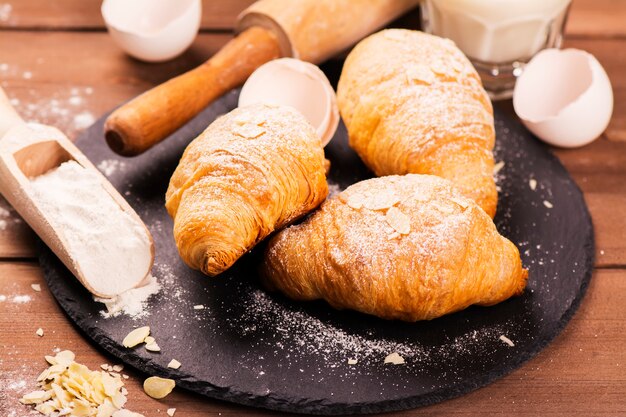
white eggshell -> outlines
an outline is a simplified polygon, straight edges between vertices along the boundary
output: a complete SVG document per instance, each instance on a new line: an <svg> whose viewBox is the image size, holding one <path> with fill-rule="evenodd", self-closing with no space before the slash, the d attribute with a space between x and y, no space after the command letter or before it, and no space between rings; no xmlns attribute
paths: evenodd
<svg viewBox="0 0 626 417"><path fill-rule="evenodd" d="M201 0L104 0L101 7L101 12L109 32L117 45L130 55L141 60L151 62L159 62L171 59L179 55L189 47L195 38L200 27L201 15Z"/></svg>
<svg viewBox="0 0 626 417"><path fill-rule="evenodd" d="M245 106L258 103L265 103L291 106L300 112L315 128L322 141L322 145L326 146L333 136L339 123L339 115L335 92L325 74L316 66L310 63L291 58L283 58L268 62L254 71L243 86L239 99L239 106Z"/></svg>
<svg viewBox="0 0 626 417"><path fill-rule="evenodd" d="M568 148L583 146L598 138L606 128L611 118L613 107L613 95L610 81L604 69L593 55L581 50L573 49L548 49L538 53L525 67L523 73L517 80L513 96L513 103L515 111L527 128L539 138L552 145Z"/></svg>

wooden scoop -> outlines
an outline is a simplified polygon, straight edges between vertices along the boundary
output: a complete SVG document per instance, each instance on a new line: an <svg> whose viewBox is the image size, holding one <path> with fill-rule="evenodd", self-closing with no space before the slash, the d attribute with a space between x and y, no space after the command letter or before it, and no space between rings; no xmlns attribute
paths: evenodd
<svg viewBox="0 0 626 417"><path fill-rule="evenodd" d="M225 45L221 51L199 67L159 85L120 107L111 114L105 123L105 137L112 150L122 155L131 156L140 154L168 136L187 122L213 101L231 89L242 84L255 69L270 60L282 57L292 57L315 63L321 62L340 52L417 5L419 0L259 0L239 15L237 26L238 36Z"/></svg>
<svg viewBox="0 0 626 417"><path fill-rule="evenodd" d="M83 167L95 173L101 178L102 186L119 206L124 211L137 220L141 225L145 226L139 217L126 201L79 149L74 146L66 136L54 127L25 123L11 106L3 90L0 87L0 192L31 227L59 258L63 263L90 292L101 297L110 297L117 294L105 294L95 291L83 274L77 262L68 250L68 245L60 231L55 229L46 212L41 209L29 179L39 176L57 167L64 162L74 160ZM154 247L151 235L146 227L145 231L150 239L152 264L154 260ZM150 273L150 267L145 276L135 284L139 285Z"/></svg>

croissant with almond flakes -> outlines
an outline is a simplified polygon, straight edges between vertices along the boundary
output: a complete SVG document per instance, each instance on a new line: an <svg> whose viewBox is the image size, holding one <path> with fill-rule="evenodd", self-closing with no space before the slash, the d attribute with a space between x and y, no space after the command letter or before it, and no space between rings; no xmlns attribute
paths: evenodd
<svg viewBox="0 0 626 417"><path fill-rule="evenodd" d="M475 305L493 305L521 293L526 285L527 271L522 266L519 252L513 243L500 235L490 217L472 200L463 196L450 181L435 176L409 174L404 176L388 176L359 182L323 203L320 209L303 222L280 231L269 242L262 267L262 280L268 288L279 290L294 300L323 299L337 309L351 309L384 318L411 321L431 319Z"/></svg>
<svg viewBox="0 0 626 417"><path fill-rule="evenodd" d="M468 197L474 199L493 219L497 204L497 193L493 176L494 160L492 152L495 136L492 105L476 71L468 60L452 41L416 31L392 29L379 32L361 41L351 52L345 62L337 90L339 108L349 134L349 144L377 176L412 173L437 175L450 180Z"/></svg>
<svg viewBox="0 0 626 417"><path fill-rule="evenodd" d="M212 276L221 273L232 265L235 261L272 232L288 224L317 207L326 197L328 190L325 175L325 160L320 138L302 115L292 108L258 104L236 109L214 121L206 130L187 147L170 181L166 196L166 207L174 222L174 238L182 259L191 267Z"/></svg>

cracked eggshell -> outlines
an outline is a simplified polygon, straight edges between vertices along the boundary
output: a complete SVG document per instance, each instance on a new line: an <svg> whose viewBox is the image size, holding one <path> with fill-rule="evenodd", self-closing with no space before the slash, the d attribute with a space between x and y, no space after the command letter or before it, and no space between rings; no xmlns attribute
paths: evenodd
<svg viewBox="0 0 626 417"><path fill-rule="evenodd" d="M322 141L322 146L326 146L332 138L340 121L335 92L326 76L316 65L293 58L283 58L268 62L254 71L243 86L239 99L239 106L245 106L258 103L288 105L298 110L311 124L316 130Z"/></svg>
<svg viewBox="0 0 626 417"><path fill-rule="evenodd" d="M517 80L513 96L513 105L516 113L528 129L543 141L556 146L567 148L583 146L598 138L606 128L611 118L613 107L613 95L610 81L604 69L593 55L581 50L573 49L548 49L538 53L526 66L522 74Z"/></svg>
<svg viewBox="0 0 626 417"><path fill-rule="evenodd" d="M149 62L159 62L171 59L181 54L192 44L199 30L201 18L201 0L104 0L101 7L101 13L111 36L117 45L130 55L138 59Z"/></svg>

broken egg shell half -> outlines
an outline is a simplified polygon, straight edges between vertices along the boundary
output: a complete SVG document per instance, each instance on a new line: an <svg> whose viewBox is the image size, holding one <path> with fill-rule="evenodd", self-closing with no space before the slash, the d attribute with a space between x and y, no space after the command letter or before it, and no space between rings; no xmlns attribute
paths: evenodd
<svg viewBox="0 0 626 417"><path fill-rule="evenodd" d="M117 45L130 55L138 59L149 62L162 62L173 58L181 54L192 44L199 30L201 18L201 0L104 0L101 7L101 13L111 36Z"/></svg>
<svg viewBox="0 0 626 417"><path fill-rule="evenodd" d="M300 112L311 124L316 130L322 141L322 146L326 146L332 138L337 128L339 121L339 115L335 92L326 76L316 65L293 58L281 58L262 65L253 72L244 85L239 96L239 107L260 103L291 106Z"/></svg>
<svg viewBox="0 0 626 417"><path fill-rule="evenodd" d="M575 49L547 49L538 53L525 67L515 86L513 97L513 105L516 113L531 132L547 143L564 148L572 148L585 145L598 138L608 125L613 111L613 95L610 81L604 69L594 56L584 51Z"/></svg>

